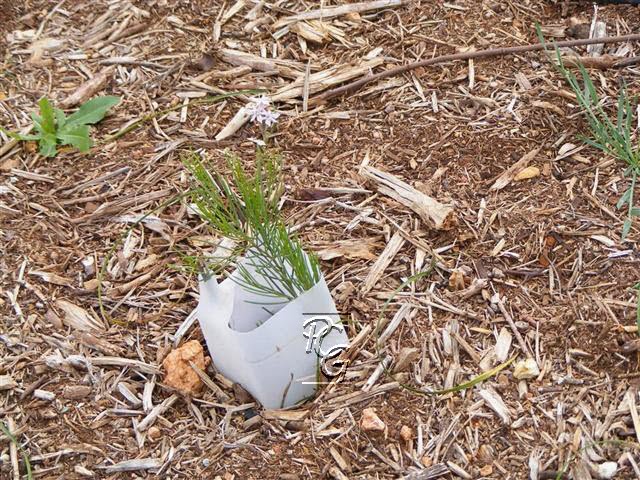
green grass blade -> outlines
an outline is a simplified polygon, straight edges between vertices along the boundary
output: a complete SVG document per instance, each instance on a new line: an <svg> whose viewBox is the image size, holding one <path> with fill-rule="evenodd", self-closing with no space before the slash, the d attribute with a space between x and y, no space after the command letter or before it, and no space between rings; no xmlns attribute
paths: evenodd
<svg viewBox="0 0 640 480"><path fill-rule="evenodd" d="M17 439L3 422L0 422L0 429L3 433L20 451L22 455L25 466L26 472L26 476L28 480L32 480L33 478L29 457L27 453L20 444Z"/></svg>

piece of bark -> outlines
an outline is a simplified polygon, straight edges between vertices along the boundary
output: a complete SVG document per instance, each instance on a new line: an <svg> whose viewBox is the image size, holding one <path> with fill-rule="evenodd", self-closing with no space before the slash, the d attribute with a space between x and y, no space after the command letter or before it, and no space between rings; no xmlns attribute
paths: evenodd
<svg viewBox="0 0 640 480"><path fill-rule="evenodd" d="M275 73L280 76L288 78L296 79L303 75L304 69L304 64L297 62L288 60L264 58L259 56L238 50L230 49L221 49L220 53L223 61L237 67L243 66L247 66L255 70L270 73Z"/></svg>
<svg viewBox="0 0 640 480"><path fill-rule="evenodd" d="M309 94L314 94L357 77L364 75L384 63L384 58L375 58L370 60L365 61L355 64L344 64L336 66L308 75ZM305 74L300 74L295 81L275 92L271 97L272 101L277 101L288 100L303 96L305 83Z"/></svg>
<svg viewBox="0 0 640 480"><path fill-rule="evenodd" d="M112 73L115 69L115 66L109 66L98 73L92 78L82 84L70 95L60 102L60 108L69 108L83 103L105 87Z"/></svg>
<svg viewBox="0 0 640 480"><path fill-rule="evenodd" d="M492 190L500 190L507 186L515 177L518 173L528 166L528 165L536 156L542 148L538 147L525 155L519 160L508 168L498 177L490 188Z"/></svg>
<svg viewBox="0 0 640 480"><path fill-rule="evenodd" d="M445 230L449 229L455 225L455 218L454 209L449 205L444 204L412 187L407 183L392 175L365 164L360 169L360 175L373 181L377 184L377 191L394 199L413 210L429 225L439 230Z"/></svg>
<svg viewBox="0 0 640 480"><path fill-rule="evenodd" d="M321 19L327 19L352 13L359 13L374 10L395 7L405 4L407 0L378 0L374 1L348 4L332 7L322 8L301 13L283 18L274 23L273 29L276 30L282 27L298 21L323 18Z"/></svg>

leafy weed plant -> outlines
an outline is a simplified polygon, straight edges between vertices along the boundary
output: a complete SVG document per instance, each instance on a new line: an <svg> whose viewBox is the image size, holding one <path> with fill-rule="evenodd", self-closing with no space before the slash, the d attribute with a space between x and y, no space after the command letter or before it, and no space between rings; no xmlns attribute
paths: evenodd
<svg viewBox="0 0 640 480"><path fill-rule="evenodd" d="M202 162L198 155L193 153L183 156L183 162L195 178L197 185L192 191L192 198L201 216L217 233L234 241L238 246L229 256L229 260L198 258L199 270L207 275L221 270L241 255L245 256L244 262L251 270L241 263L236 264L237 276L230 277L246 290L267 297L274 297L274 304L290 301L314 286L320 280L320 270L318 260L314 255L305 253L297 236L289 230L282 218L279 206L282 189L280 156L266 149L258 148L256 155L255 170L252 176L246 172L238 156L226 152L226 162L231 173L228 179L220 173L211 173Z"/></svg>
<svg viewBox="0 0 640 480"><path fill-rule="evenodd" d="M39 114L31 113L36 133L32 135L24 135L12 132L5 132L12 137L18 140L31 141L37 141L39 145L39 153L46 157L54 157L57 153L57 146L62 145L70 145L76 148L81 152L87 152L94 145L89 133L89 126L98 122L103 119L109 109L120 102L120 97L110 96L100 96L88 101L79 107L77 111L67 117L61 109L53 107L50 101L45 97L39 100Z"/></svg>

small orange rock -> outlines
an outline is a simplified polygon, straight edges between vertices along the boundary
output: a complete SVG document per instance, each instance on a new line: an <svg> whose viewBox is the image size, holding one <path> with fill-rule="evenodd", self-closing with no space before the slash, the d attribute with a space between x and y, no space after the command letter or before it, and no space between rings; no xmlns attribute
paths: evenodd
<svg viewBox="0 0 640 480"><path fill-rule="evenodd" d="M411 428L405 425L403 425L400 430L400 435L401 439L407 443L411 441L413 437L413 432Z"/></svg>
<svg viewBox="0 0 640 480"><path fill-rule="evenodd" d="M459 269L453 269L449 278L449 288L454 291L462 290L466 287L466 283L465 274L463 270Z"/></svg>
<svg viewBox="0 0 640 480"><path fill-rule="evenodd" d="M515 175L514 180L519 181L530 179L536 177L540 175L540 169L534 166L530 166L525 168L519 172Z"/></svg>
<svg viewBox="0 0 640 480"><path fill-rule="evenodd" d="M161 432L159 428L155 426L151 426L148 430L148 436L150 440L155 442L155 441L159 439L161 435Z"/></svg>
<svg viewBox="0 0 640 480"><path fill-rule="evenodd" d="M492 465L488 464L486 465L480 469L480 474L483 476L488 476L492 474L493 470Z"/></svg>
<svg viewBox="0 0 640 480"><path fill-rule="evenodd" d="M163 367L165 371L164 382L167 386L174 388L184 394L192 395L200 391L203 385L202 380L191 367L189 361L193 362L199 369L204 370L205 366L205 360L202 346L198 341L193 340L186 343L169 353L163 362Z"/></svg>
<svg viewBox="0 0 640 480"><path fill-rule="evenodd" d="M373 408L367 408L363 410L362 415L360 422L360 426L363 431L368 432L383 432L386 428L386 426L382 420L378 416Z"/></svg>

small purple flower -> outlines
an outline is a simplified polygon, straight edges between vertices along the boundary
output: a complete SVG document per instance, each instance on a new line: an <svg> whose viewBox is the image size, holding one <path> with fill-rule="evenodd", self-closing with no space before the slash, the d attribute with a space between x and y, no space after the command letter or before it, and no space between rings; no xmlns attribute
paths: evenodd
<svg viewBox="0 0 640 480"><path fill-rule="evenodd" d="M255 123L259 123L269 127L276 123L280 113L271 110L271 102L268 96L263 95L260 97L254 97L250 98L250 102L246 108L250 116L250 120Z"/></svg>

